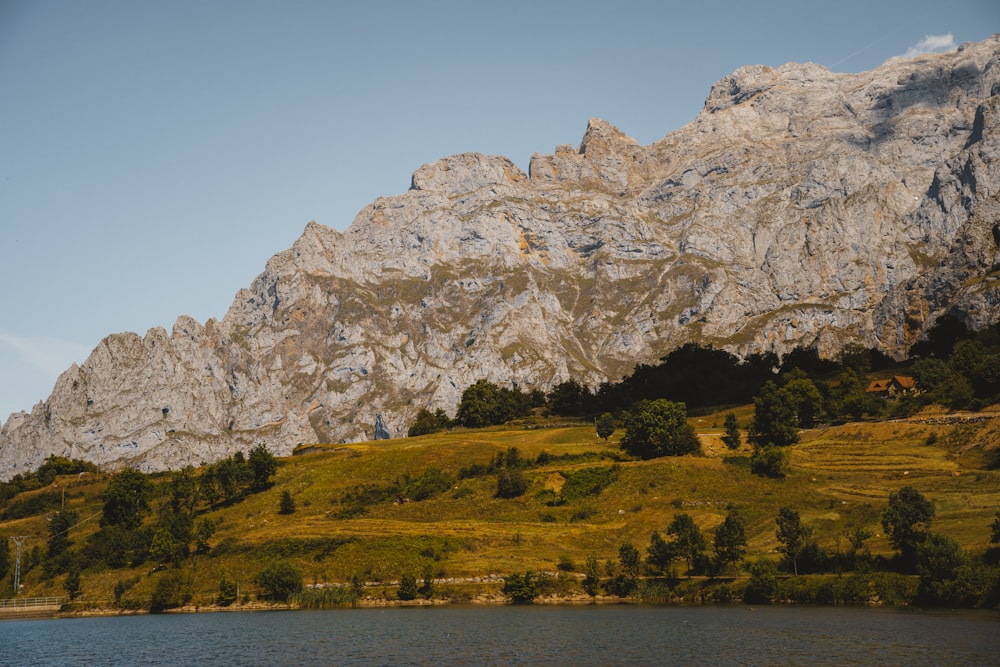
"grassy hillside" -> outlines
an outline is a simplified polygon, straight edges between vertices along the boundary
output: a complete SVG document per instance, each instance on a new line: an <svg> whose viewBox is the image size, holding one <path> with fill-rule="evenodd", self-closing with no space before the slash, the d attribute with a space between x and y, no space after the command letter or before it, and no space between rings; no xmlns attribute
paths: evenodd
<svg viewBox="0 0 1000 667"><path fill-rule="evenodd" d="M457 431L413 438L339 446L318 446L280 462L273 486L232 505L203 513L218 524L207 554L189 557L181 567L192 586L194 604L210 604L217 594L222 572L241 583L241 594L257 592L252 578L270 561L287 557L304 571L306 584L350 581L355 576L370 582L387 582L431 569L437 578L464 578L529 570L582 569L589 554L602 561L617 557L620 544L631 541L644 557L653 530L663 534L676 512L689 513L708 539L730 509L737 511L746 526L750 557L765 555L776 558L775 518L781 505L796 509L823 549L848 549L844 535L852 527L868 527L874 536L865 543L876 554L891 554L879 519L890 493L910 484L935 503L934 531L952 537L974 554L988 548L991 522L1000 505L1000 413L982 413L975 420L923 413L903 421L854 424L803 432L801 442L789 448L791 469L785 479L766 479L749 473L749 448L730 453L721 442L723 415L713 414L692 418L706 455L638 461L622 458L617 445L618 431L608 444L597 440L592 426ZM0 512L47 494L78 513L82 521L69 535L77 547L97 530L106 476L87 473L58 479L53 486L17 495ZM38 561L46 552L48 510L24 518L0 520L0 536L27 535L22 573L26 596L63 595L64 573L46 581ZM111 602L116 581L133 580L127 599L148 599L158 574L149 562L135 569L83 570L81 577L83 599L99 605ZM523 470L529 485L522 497L497 499L497 476L482 470L509 447L517 447L522 459L544 461ZM431 468L448 480L446 489L418 502L382 495L395 482L417 479ZM572 495L560 504L559 499L568 479L585 469L611 480L597 495ZM278 514L281 492L288 491L297 505L294 514ZM0 598L12 595L9 574L0 585ZM745 425L752 409L737 411ZM153 480L164 483L170 475L157 475Z"/></svg>

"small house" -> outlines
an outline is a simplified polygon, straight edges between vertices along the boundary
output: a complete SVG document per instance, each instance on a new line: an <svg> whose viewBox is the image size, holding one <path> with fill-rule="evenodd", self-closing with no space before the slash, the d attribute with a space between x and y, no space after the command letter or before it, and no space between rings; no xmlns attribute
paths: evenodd
<svg viewBox="0 0 1000 667"><path fill-rule="evenodd" d="M909 376L897 375L887 379L878 379L872 380L866 390L867 393L874 394L886 399L902 395L908 395L917 393L916 383L915 379Z"/></svg>

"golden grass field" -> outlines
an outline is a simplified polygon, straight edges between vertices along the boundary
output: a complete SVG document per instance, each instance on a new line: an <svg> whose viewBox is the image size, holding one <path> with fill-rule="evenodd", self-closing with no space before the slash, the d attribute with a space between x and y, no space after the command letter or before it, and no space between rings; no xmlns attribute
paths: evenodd
<svg viewBox="0 0 1000 667"><path fill-rule="evenodd" d="M195 601L207 604L214 598L223 571L251 591L253 576L273 558L289 558L304 570L306 583L345 582L356 576L375 582L397 581L404 572L419 576L429 565L436 576L461 578L528 570L553 571L571 561L579 571L590 553L602 560L616 558L620 544L631 541L644 556L652 531L665 532L675 512L689 513L711 543L711 532L733 508L746 524L750 556L776 556L775 518L781 505L795 508L823 548L847 550L846 532L853 527L868 527L874 536L865 543L876 554L890 554L879 517L890 493L910 484L934 502L937 513L931 529L951 536L972 552L982 552L989 544L991 522L1000 505L1000 413L981 413L971 422L924 412L909 420L851 424L803 432L799 443L789 448L791 473L784 479L765 479L749 473L749 447L730 453L721 442L722 413L690 419L702 441L705 455L620 462L616 480L599 494L552 507L545 503L575 468L611 466L618 455L619 429L607 444L597 439L592 425L456 431L406 439L312 448L312 452L280 460L273 488L207 514L219 525L209 554L192 557L183 566L194 579ZM524 472L531 485L521 498L497 499L495 474L455 481L450 490L423 502L381 502L356 515L344 513L343 494L361 484L382 485L435 467L456 477L461 467L488 461L513 446L528 460L545 451L555 460ZM87 520L70 535L77 545L97 529L104 478L88 475L57 481L66 492L67 506ZM148 594L153 577L145 577L153 565L132 569L82 573L83 598L97 602L110 600L116 580L140 576L134 595ZM47 531L45 517L0 523L0 535L27 535L26 551L38 546L44 554ZM24 573L25 596L60 595L63 576L44 582L37 567ZM292 515L279 515L279 496L287 489L298 507ZM753 408L738 409L741 422L747 423ZM587 454L591 457L560 462L558 456Z"/></svg>

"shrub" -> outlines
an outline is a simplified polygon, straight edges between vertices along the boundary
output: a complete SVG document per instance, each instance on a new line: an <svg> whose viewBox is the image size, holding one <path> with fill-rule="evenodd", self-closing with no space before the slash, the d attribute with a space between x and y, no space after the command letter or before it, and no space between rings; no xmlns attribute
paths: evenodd
<svg viewBox="0 0 1000 667"><path fill-rule="evenodd" d="M303 573L299 568L287 561L278 561L268 566L257 575L256 582L263 590L264 598L282 602L287 602L291 596L300 592L303 588Z"/></svg>

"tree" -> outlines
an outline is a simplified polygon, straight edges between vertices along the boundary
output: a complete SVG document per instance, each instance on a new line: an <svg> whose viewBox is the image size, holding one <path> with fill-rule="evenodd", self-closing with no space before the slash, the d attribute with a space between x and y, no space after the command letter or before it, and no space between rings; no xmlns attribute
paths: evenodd
<svg viewBox="0 0 1000 667"><path fill-rule="evenodd" d="M263 590L264 598L282 602L288 602L292 595L299 593L303 588L303 575L300 569L287 561L283 560L272 563L264 568L257 576L255 581Z"/></svg>
<svg viewBox="0 0 1000 667"><path fill-rule="evenodd" d="M502 592L509 597L514 604L531 604L540 592L538 579L533 572L529 570L523 574L515 573L510 574L505 577Z"/></svg>
<svg viewBox="0 0 1000 667"><path fill-rule="evenodd" d="M56 559L66 551L72 544L69 535L69 531L78 521L78 513L72 510L62 510L53 514L48 527L49 533L49 537L47 545L47 557L50 559Z"/></svg>
<svg viewBox="0 0 1000 667"><path fill-rule="evenodd" d="M1000 510L994 515L994 520L991 525L991 543L1000 543ZM3 569L0 566L0 576L2 576ZM0 558L2 558L1 554Z"/></svg>
<svg viewBox="0 0 1000 667"><path fill-rule="evenodd" d="M762 604L768 604L777 593L777 567L772 560L765 558L760 558L749 565L750 576L749 581L744 593L744 599L745 603Z"/></svg>
<svg viewBox="0 0 1000 667"><path fill-rule="evenodd" d="M162 612L167 609L182 606L192 599L192 581L179 570L171 570L162 574L155 584L151 600L150 611L154 613Z"/></svg>
<svg viewBox="0 0 1000 667"><path fill-rule="evenodd" d="M279 513L284 515L293 514L296 510L296 504L293 497L287 489L282 491L279 502Z"/></svg>
<svg viewBox="0 0 1000 667"><path fill-rule="evenodd" d="M398 599L402 601L407 601L416 600L418 593L418 586L416 576L409 574L404 574L401 579L397 592Z"/></svg>
<svg viewBox="0 0 1000 667"><path fill-rule="evenodd" d="M100 526L120 526L128 530L134 530L140 526L144 517L150 510L149 501L152 496L153 488L151 483L144 474L132 468L125 468L111 478L102 496L104 501Z"/></svg>
<svg viewBox="0 0 1000 667"><path fill-rule="evenodd" d="M911 567L915 565L916 547L923 539L935 514L934 504L911 486L906 486L890 494L887 507L882 512L882 523L891 544L899 553L904 566Z"/></svg>
<svg viewBox="0 0 1000 667"><path fill-rule="evenodd" d="M549 393L546 398L548 406L552 413L563 416L577 416L583 414L585 409L585 401L588 391L584 386L575 380L570 380L556 385Z"/></svg>
<svg viewBox="0 0 1000 667"><path fill-rule="evenodd" d="M675 543L664 540L658 532L654 531L651 537L649 546L647 550L647 556L646 561L649 566L663 572L667 570L674 559L679 555Z"/></svg>
<svg viewBox="0 0 1000 667"><path fill-rule="evenodd" d="M728 412L725 417L724 427L725 429L725 434L722 439L727 448L731 450L738 450L741 444L741 434L738 420L734 412Z"/></svg>
<svg viewBox="0 0 1000 667"><path fill-rule="evenodd" d="M772 381L768 381L754 399L755 412L747 438L757 447L790 445L798 441L798 430L799 424L797 403L794 396L788 391L779 387Z"/></svg>
<svg viewBox="0 0 1000 667"><path fill-rule="evenodd" d="M798 512L786 506L780 508L776 521L778 528L775 535L781 544L779 550L783 552L792 564L793 573L797 576L797 559L805 545L811 531L802 525Z"/></svg>
<svg viewBox="0 0 1000 667"><path fill-rule="evenodd" d="M202 517L195 523L194 532L196 551L200 554L208 553L209 547L208 540L213 536L216 530L216 525L214 520L210 517Z"/></svg>
<svg viewBox="0 0 1000 667"><path fill-rule="evenodd" d="M178 545L169 531L164 528L158 528L155 533L150 548L150 555L154 562L161 564L178 561Z"/></svg>
<svg viewBox="0 0 1000 667"><path fill-rule="evenodd" d="M433 414L427 408L422 408L418 412L407 433L407 437L415 437L429 434L443 430L450 424L450 420L447 415L442 409L437 409Z"/></svg>
<svg viewBox="0 0 1000 667"><path fill-rule="evenodd" d="M582 586L585 592L592 597L597 595L600 582L600 572L598 560L596 554L591 554L587 556L585 567L585 576L582 582Z"/></svg>
<svg viewBox="0 0 1000 667"><path fill-rule="evenodd" d="M802 428L811 428L824 416L824 400L822 395L814 382L799 370L785 385L782 390L791 396L796 406L796 412L799 424Z"/></svg>
<svg viewBox="0 0 1000 667"><path fill-rule="evenodd" d="M714 537L714 548L716 564L720 572L725 570L728 566L741 560L746 551L747 543L744 526L741 520L733 512L729 512L722 523L716 530Z"/></svg>
<svg viewBox="0 0 1000 667"><path fill-rule="evenodd" d="M674 544L678 554L686 560L688 566L687 575L693 574L697 566L703 561L706 544L703 536L700 530L694 522L691 516L685 513L677 513L674 517L667 531L671 535L675 537Z"/></svg>
<svg viewBox="0 0 1000 667"><path fill-rule="evenodd" d="M788 460L786 452L782 448L772 445L767 445L763 446L755 446L750 459L751 473L761 476L775 478L780 478L785 476L787 470Z"/></svg>
<svg viewBox="0 0 1000 667"><path fill-rule="evenodd" d="M962 600L961 570L966 569L968 561L966 554L959 544L950 537L934 533L927 533L924 539L916 546L915 557L917 573L920 577L919 596L924 603L939 604L966 604L975 600L979 595L972 594L972 600Z"/></svg>
<svg viewBox="0 0 1000 667"><path fill-rule="evenodd" d="M508 499L518 497L524 494L528 487L528 482L519 468L506 468L499 472L497 478L497 484L496 497Z"/></svg>
<svg viewBox="0 0 1000 667"><path fill-rule="evenodd" d="M667 456L677 456L698 452L700 445L692 427L688 424L685 404L664 399L658 399L649 401L640 401L628 417L624 436L621 441L621 448L630 455L645 459Z"/></svg>
<svg viewBox="0 0 1000 667"><path fill-rule="evenodd" d="M605 412L598 417L596 421L596 432L598 437L604 439L606 443L615 430L615 423L613 415L611 413Z"/></svg>
<svg viewBox="0 0 1000 667"><path fill-rule="evenodd" d="M434 577L432 568L428 563L423 570L423 580L418 592L420 595L426 599L432 598L434 593Z"/></svg>
<svg viewBox="0 0 1000 667"><path fill-rule="evenodd" d="M457 412L455 421L463 426L470 428L480 428L486 426L506 423L512 419L530 414L531 408L531 397L516 389L506 389L482 379L464 390Z"/></svg>
<svg viewBox="0 0 1000 667"><path fill-rule="evenodd" d="M251 473L250 490L253 492L258 492L264 490L270 486L272 477L277 473L277 463L274 457L266 446L262 444L258 444L250 450L247 462Z"/></svg>
<svg viewBox="0 0 1000 667"><path fill-rule="evenodd" d="M229 579L225 571L223 571L220 577L219 592L216 601L217 604L224 607L232 604L238 599L238 587L235 581Z"/></svg>
<svg viewBox="0 0 1000 667"><path fill-rule="evenodd" d="M80 572L79 567L74 565L70 569L64 582L63 586L71 600L76 598L79 594L81 590Z"/></svg>
<svg viewBox="0 0 1000 667"><path fill-rule="evenodd" d="M0 535L0 581L6 576L10 569L11 558L10 555L10 546L8 537L4 535Z"/></svg>

